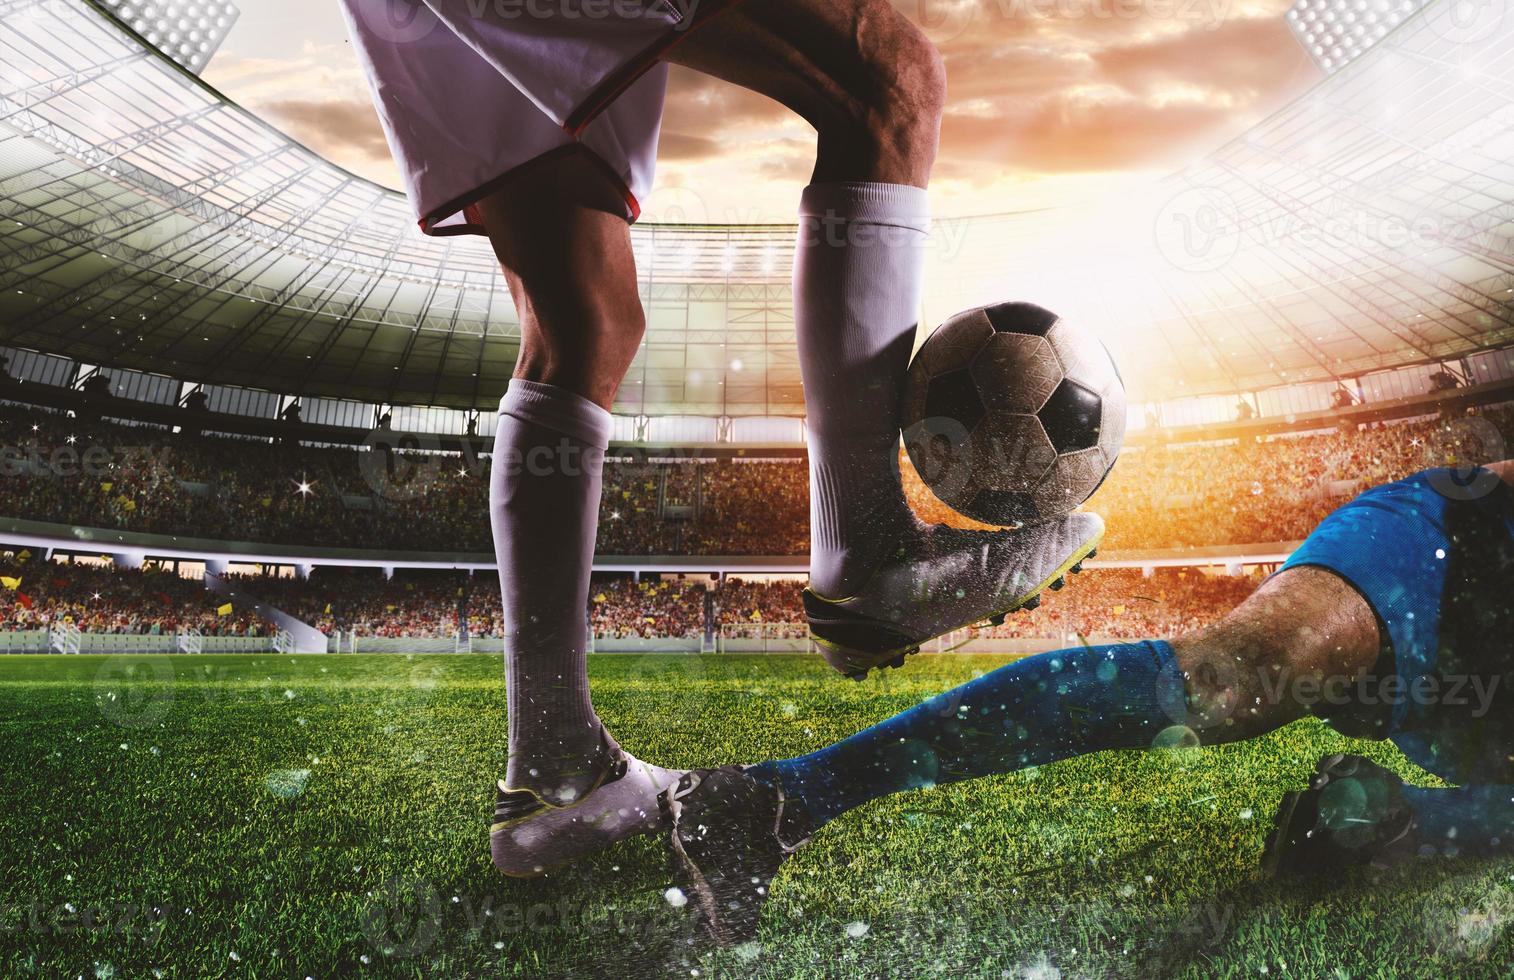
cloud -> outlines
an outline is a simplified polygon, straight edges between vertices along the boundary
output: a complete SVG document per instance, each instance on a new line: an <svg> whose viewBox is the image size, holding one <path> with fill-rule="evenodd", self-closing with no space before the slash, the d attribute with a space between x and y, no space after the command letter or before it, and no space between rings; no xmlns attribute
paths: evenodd
<svg viewBox="0 0 1514 980"><path fill-rule="evenodd" d="M264 103L261 107L271 121L280 126L296 139L322 154L355 154L379 161L389 158L389 149L377 115L371 101L322 101L290 99Z"/></svg>
<svg viewBox="0 0 1514 980"><path fill-rule="evenodd" d="M950 98L936 174L942 192L979 211L1041 205L1056 180L1084 192L1106 174L1110 180L1174 168L1234 135L1312 83L1319 75L1281 20L1292 0L895 0L941 47L948 69ZM671 73L660 151L659 184L698 196L712 214L741 214L743 220L789 220L795 196L813 166L815 136L808 124L769 98L676 66ZM358 172L394 185L396 174L349 45L311 42L283 57L273 47L254 58L224 54L213 63L210 80L311 147Z"/></svg>

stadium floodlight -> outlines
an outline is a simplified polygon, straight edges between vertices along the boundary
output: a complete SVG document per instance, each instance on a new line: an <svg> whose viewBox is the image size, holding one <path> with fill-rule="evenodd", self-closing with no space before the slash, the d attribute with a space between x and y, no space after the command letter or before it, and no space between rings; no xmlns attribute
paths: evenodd
<svg viewBox="0 0 1514 980"><path fill-rule="evenodd" d="M201 73L224 41L240 15L239 7L228 0L100 0L105 9L171 59L195 74Z"/></svg>
<svg viewBox="0 0 1514 980"><path fill-rule="evenodd" d="M1334 73L1358 57L1424 6L1428 0L1299 0L1285 15L1290 29L1314 61L1327 73Z"/></svg>

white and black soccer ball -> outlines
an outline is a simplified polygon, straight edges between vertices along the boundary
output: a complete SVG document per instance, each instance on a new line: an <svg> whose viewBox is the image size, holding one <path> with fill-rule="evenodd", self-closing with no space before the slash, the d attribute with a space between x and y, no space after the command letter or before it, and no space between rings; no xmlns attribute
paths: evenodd
<svg viewBox="0 0 1514 980"><path fill-rule="evenodd" d="M947 505L969 517L988 524L1007 525L1057 518L1080 506L1103 482L1121 450L1126 424L1126 399L1123 382L1105 346L1091 333L1032 303L1010 302L965 311L939 326L916 354L909 371L902 413L903 436L911 461L928 487Z"/></svg>

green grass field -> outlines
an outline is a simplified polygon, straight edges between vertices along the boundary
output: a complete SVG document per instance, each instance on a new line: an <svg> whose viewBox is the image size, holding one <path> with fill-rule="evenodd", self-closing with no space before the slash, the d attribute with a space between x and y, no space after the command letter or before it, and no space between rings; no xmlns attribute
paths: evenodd
<svg viewBox="0 0 1514 980"><path fill-rule="evenodd" d="M1363 876L1307 885L1256 883L1253 871L1280 792L1301 782L1319 754L1351 745L1409 773L1390 748L1351 743L1310 722L1241 747L1106 755L879 802L830 825L776 880L758 943L717 953L692 944L683 914L662 897L670 881L659 840L633 840L580 867L535 881L508 881L491 870L486 842L493 778L502 772L505 725L500 662L484 656L0 658L0 977L681 976L1260 977L1510 976L1514 971L1514 862L1441 861L1376 880ZM862 684L841 681L809 657L598 656L592 660L596 703L618 737L635 754L673 766L742 761L814 748L1002 662L1000 657L933 656Z"/></svg>

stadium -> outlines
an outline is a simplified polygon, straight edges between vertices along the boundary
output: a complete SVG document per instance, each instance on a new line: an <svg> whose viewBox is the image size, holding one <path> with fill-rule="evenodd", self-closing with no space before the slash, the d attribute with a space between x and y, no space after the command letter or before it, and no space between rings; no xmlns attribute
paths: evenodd
<svg viewBox="0 0 1514 980"><path fill-rule="evenodd" d="M0 0L0 654L4 732L8 880L0 889L0 971L8 975L619 975L1308 976L1506 975L1514 961L1508 863L1438 865L1380 884L1366 877L1323 899L1274 884L1243 890L1277 800L1320 752L1358 751L1409 776L1415 769L1384 743L1357 743L1309 721L1241 746L1082 759L883 802L846 818L775 884L758 946L703 952L682 937L657 846L637 841L539 883L502 880L481 859L482 773L503 766L502 608L488 518L493 412L521 349L521 323L487 240L419 235L402 194L342 170L199 78L239 13L230 2ZM746 761L747 752L806 752L1016 656L1080 644L1178 636L1215 622L1275 572L1322 517L1366 488L1435 466L1464 466L1514 457L1514 17L1457 0L1375 5L1299 0L1286 20L1322 74L1304 95L1135 197L937 220L928 249L921 335L959 310L1012 297L1036 301L1100 336L1130 396L1125 452L1086 508L1104 516L1109 533L1080 576L1034 611L939 638L911 670L839 688L817 663L799 594L809 567L810 514L805 415L790 285L796 226L637 223L631 232L648 331L615 406L588 609L596 703L627 745L670 766ZM905 465L910 504L928 521L959 521ZM80 925L80 908L113 927Z"/></svg>

